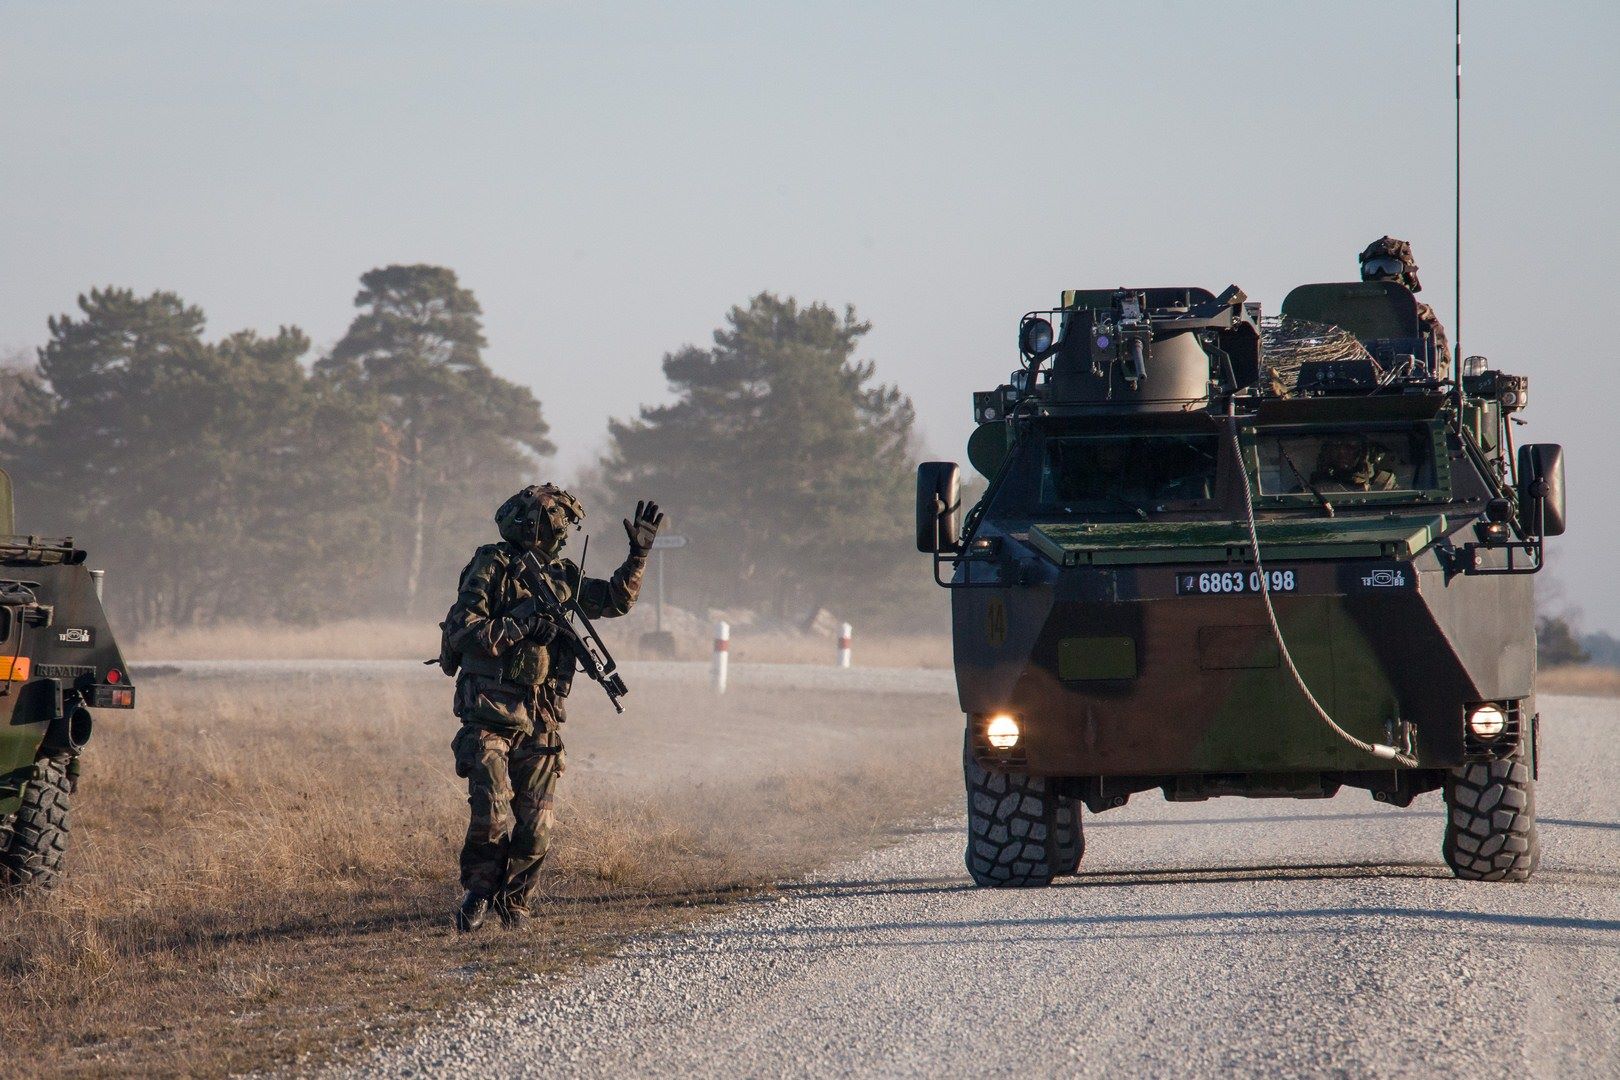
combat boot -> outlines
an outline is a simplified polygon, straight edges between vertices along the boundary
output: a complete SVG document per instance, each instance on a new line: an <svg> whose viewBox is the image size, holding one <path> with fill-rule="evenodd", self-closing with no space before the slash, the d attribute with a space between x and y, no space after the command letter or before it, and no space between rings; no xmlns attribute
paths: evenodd
<svg viewBox="0 0 1620 1080"><path fill-rule="evenodd" d="M489 897L469 890L459 905L454 918L456 930L463 933L475 931L483 925L488 914L490 904Z"/></svg>
<svg viewBox="0 0 1620 1080"><path fill-rule="evenodd" d="M530 914L526 906L503 899L497 902L495 906L504 928L510 930L521 930L529 924Z"/></svg>

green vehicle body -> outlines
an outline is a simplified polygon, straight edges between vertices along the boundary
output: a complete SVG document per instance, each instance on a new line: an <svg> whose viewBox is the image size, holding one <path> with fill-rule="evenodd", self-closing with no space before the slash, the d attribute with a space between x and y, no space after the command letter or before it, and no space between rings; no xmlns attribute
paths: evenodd
<svg viewBox="0 0 1620 1080"><path fill-rule="evenodd" d="M76 775L78 755L91 735L91 707L133 708L135 692L101 603L95 578L85 564L86 553L67 540L15 535L11 480L0 470L0 828L18 811L26 789L34 782L46 758L68 759L69 775Z"/></svg>
<svg viewBox="0 0 1620 1080"><path fill-rule="evenodd" d="M1460 385L1441 379L1409 293L1396 285L1329 282L1290 293L1283 315L1343 327L1378 361L1371 369L1328 360L1300 365L1294 388L1281 388L1266 354L1260 311L1234 287L1220 297L1196 288L1066 292L1058 308L1026 314L1023 327L1057 325L1020 342L1026 364L1010 383L977 395L969 458L990 483L961 526L953 516L954 464L926 463L919 474L919 547L934 552L936 580L952 589L955 670L971 760L986 769L1049 778L1095 813L1155 788L1174 801L1229 795L1327 798L1348 785L1400 806L1442 785L1449 769L1518 754L1535 766L1534 574L1544 557L1541 537L1563 531L1562 458L1556 446L1511 449L1509 419L1526 402L1527 381L1472 365ZM1412 463L1409 479L1395 466L1385 489L1320 491L1288 449L1359 441ZM1186 449L1195 465L1172 477L1168 500L1145 499L1131 477ZM1326 713L1357 739L1401 752L1398 762L1357 748L1327 727L1290 671L1287 658ZM1269 621L1251 546L1246 488L1282 643ZM1505 713L1504 730L1487 739L1470 730L1469 714L1488 703ZM992 745L986 725L1001 714L1015 718L1020 734L1013 746ZM1102 468L1066 479L1064 461L1116 462L1118 483Z"/></svg>

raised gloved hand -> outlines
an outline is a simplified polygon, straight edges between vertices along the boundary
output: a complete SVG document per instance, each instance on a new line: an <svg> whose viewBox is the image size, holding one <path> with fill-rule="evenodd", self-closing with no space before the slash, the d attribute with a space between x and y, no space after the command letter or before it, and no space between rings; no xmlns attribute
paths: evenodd
<svg viewBox="0 0 1620 1080"><path fill-rule="evenodd" d="M644 556L650 551L664 517L656 503L651 501L639 501L634 518L628 518L623 521L629 540L632 555Z"/></svg>

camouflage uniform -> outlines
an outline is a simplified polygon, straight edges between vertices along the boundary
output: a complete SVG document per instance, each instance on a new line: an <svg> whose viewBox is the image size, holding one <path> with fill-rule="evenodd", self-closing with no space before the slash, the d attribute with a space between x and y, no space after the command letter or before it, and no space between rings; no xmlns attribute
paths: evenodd
<svg viewBox="0 0 1620 1080"><path fill-rule="evenodd" d="M1421 291L1421 284L1417 274L1418 268L1409 243L1386 235L1368 245L1360 255L1363 280L1397 280L1415 294ZM1431 336L1434 346L1437 369L1434 376L1442 379L1448 377L1451 364L1451 354L1447 332L1430 304L1418 302L1417 312L1421 328ZM1367 267L1368 261L1377 259L1398 259L1402 265L1400 271L1394 274L1370 273Z"/></svg>
<svg viewBox="0 0 1620 1080"><path fill-rule="evenodd" d="M554 824L553 798L565 761L560 729L574 668L574 657L534 607L536 562L540 563L558 598L564 602L577 595L582 611L591 618L623 616L637 599L652 535L639 547L633 528L631 553L609 579L582 578L580 567L559 555L566 529L582 520L583 511L568 493L548 485L524 489L496 514L504 540L480 547L461 574L457 600L446 620L447 640L461 661L453 709L463 725L452 742L457 774L469 781L470 822L460 857L461 883L469 895L488 899L505 918L524 915ZM510 526L528 507L553 518L548 545ZM537 559L524 560L525 551L533 549Z"/></svg>

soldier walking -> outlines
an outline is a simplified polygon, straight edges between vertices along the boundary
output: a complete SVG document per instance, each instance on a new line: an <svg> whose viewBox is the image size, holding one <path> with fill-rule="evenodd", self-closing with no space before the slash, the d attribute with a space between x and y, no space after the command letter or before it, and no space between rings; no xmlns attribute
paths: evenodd
<svg viewBox="0 0 1620 1080"><path fill-rule="evenodd" d="M452 743L457 774L468 780L470 821L460 859L460 880L465 893L455 915L456 928L464 933L480 928L492 907L508 928L523 925L554 821L553 799L565 762L560 729L575 661L557 622L537 600L536 573L544 573L559 601L576 598L587 618L625 616L637 599L647 558L663 518L655 502L639 502L634 517L624 521L631 550L610 579L584 578L580 567L560 555L570 530L579 528L586 514L577 498L550 484L527 487L504 502L494 515L502 541L479 547L460 577L458 596L444 624L446 649L460 662L453 709L462 724Z"/></svg>

